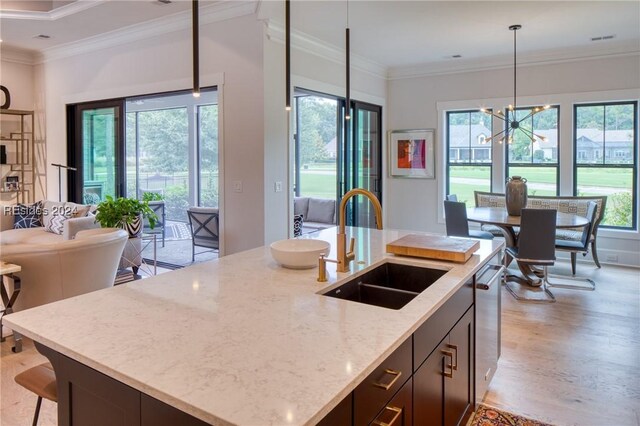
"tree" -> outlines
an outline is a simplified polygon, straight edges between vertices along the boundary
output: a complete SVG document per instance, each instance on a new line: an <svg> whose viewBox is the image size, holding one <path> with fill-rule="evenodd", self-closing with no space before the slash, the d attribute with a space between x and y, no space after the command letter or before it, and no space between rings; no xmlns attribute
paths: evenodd
<svg viewBox="0 0 640 426"><path fill-rule="evenodd" d="M329 99L313 96L306 96L299 98L298 102L300 121L300 126L297 130L300 140L300 154L302 164L330 159L328 153L326 146L336 135L337 109L337 101Z"/></svg>

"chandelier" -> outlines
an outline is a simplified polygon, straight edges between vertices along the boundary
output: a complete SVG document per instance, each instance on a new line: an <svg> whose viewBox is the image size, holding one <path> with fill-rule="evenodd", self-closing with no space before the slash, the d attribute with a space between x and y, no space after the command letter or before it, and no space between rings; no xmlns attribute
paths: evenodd
<svg viewBox="0 0 640 426"><path fill-rule="evenodd" d="M505 114L499 110L495 113L491 110L483 108L479 110L501 120L505 123L504 130L486 139L481 143L485 144L497 139L500 144L505 140L510 144L513 140L515 132L519 130L534 143L536 138L544 142L547 141L547 138L534 133L533 130L521 125L524 121L532 117L541 111L549 109L551 105L545 105L541 107L535 107L524 117L518 120L516 116L517 104L517 75L516 71L517 61L517 48L516 34L517 30L521 29L522 25L510 25L509 30L513 31L514 39L514 53L513 72L514 76L513 80L514 88L513 103L508 106L508 113Z"/></svg>

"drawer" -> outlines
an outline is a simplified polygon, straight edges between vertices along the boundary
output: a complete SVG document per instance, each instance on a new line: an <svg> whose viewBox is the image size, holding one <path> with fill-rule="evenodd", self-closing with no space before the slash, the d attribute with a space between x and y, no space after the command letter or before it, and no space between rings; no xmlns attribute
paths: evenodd
<svg viewBox="0 0 640 426"><path fill-rule="evenodd" d="M372 426L413 426L413 392L412 379L408 380L400 390L384 407L370 424Z"/></svg>
<svg viewBox="0 0 640 426"><path fill-rule="evenodd" d="M354 391L354 425L368 425L385 406L385 405L412 375L412 338L410 337L376 368Z"/></svg>
<svg viewBox="0 0 640 426"><path fill-rule="evenodd" d="M466 283L422 325L418 328L414 334L414 355L413 366L415 372L424 361L438 345L456 323L460 319L473 303L473 278Z"/></svg>

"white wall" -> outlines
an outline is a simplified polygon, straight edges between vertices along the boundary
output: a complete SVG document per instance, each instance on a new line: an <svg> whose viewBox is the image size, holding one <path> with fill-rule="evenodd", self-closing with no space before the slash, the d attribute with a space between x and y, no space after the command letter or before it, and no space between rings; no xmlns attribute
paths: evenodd
<svg viewBox="0 0 640 426"><path fill-rule="evenodd" d="M10 91L11 99L10 109L29 110L34 110L34 92L33 88L34 74L33 65L11 58L11 52L7 52L4 47L0 52L0 84L6 87Z"/></svg>
<svg viewBox="0 0 640 426"><path fill-rule="evenodd" d="M0 84L4 86L10 91L11 99L10 109L34 111L35 136L34 143L34 150L36 162L35 200L43 199L46 189L45 169L46 157L44 115L42 108L44 100L40 90L42 81L39 67L33 65L33 56L27 53L13 50L2 47L0 51ZM15 202L14 198L3 195L0 202L5 203Z"/></svg>
<svg viewBox="0 0 640 426"><path fill-rule="evenodd" d="M502 102L512 96L513 69L505 69L391 80L388 86L388 129L436 128L437 149L436 180L386 178L387 195L386 200L387 222L389 227L438 232L445 232L441 212L444 184L444 165L443 110L448 107L461 109L495 105L505 108ZM571 129L572 100L579 102L626 99L638 99L640 95L640 57L636 55L551 64L518 67L518 104L552 104L561 103L561 176L560 180L561 194L570 194L572 188L570 163L572 146ZM599 256L601 261L605 261L608 254L617 255L619 263L640 265L640 234L636 232L619 232L602 230L599 239ZM502 180L501 169L496 167L494 175L494 190L499 191ZM494 149L496 163L502 156L497 145ZM607 93L613 97L606 98Z"/></svg>
<svg viewBox="0 0 640 426"><path fill-rule="evenodd" d="M263 194L263 107L262 24L252 15L200 26L200 60L201 86L218 85L221 97L221 151L225 161L221 166L225 178L221 183L221 217L224 239L224 253L229 254L262 245L264 233ZM47 62L44 66L48 163L66 162L66 128L65 105L71 103L186 89L191 88L191 32L187 29L154 36L150 38ZM48 181L48 198L57 198L57 177ZM233 192L233 181L242 181L242 193ZM49 166L48 173L54 177L55 170Z"/></svg>

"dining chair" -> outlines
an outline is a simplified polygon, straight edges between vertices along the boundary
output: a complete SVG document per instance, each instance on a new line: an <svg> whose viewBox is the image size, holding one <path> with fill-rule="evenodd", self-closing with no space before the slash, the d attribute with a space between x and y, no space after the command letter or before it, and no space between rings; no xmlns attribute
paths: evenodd
<svg viewBox="0 0 640 426"><path fill-rule="evenodd" d="M219 250L219 211L217 208L197 207L191 207L187 210L192 236L192 262L195 261L195 255ZM208 248L212 250L206 250L195 253L195 246Z"/></svg>
<svg viewBox="0 0 640 426"><path fill-rule="evenodd" d="M36 407L32 424L33 426L37 425L42 402L43 397L44 398L57 403L57 389L56 376L50 363L47 362L31 368L15 376L16 383L37 395L37 400Z"/></svg>
<svg viewBox="0 0 640 426"><path fill-rule="evenodd" d="M489 232L477 230L469 230L469 228L465 203L445 200L444 202L446 229L447 236L467 237L492 240L495 237Z"/></svg>
<svg viewBox="0 0 640 426"><path fill-rule="evenodd" d="M555 262L555 236L557 211L544 209L526 209L522 209L519 239L517 246L505 248L506 253L520 264L528 267L537 266L543 266L543 276L539 282L547 297L543 299L528 298L520 295L509 285L510 279L506 279L505 286L515 299L522 301L555 303L555 297L548 288L548 266L552 266Z"/></svg>
<svg viewBox="0 0 640 426"><path fill-rule="evenodd" d="M562 281L577 282L577 284L573 284L555 281L549 281L548 284L551 287L585 290L595 290L595 283L592 279L585 277L576 277L576 259L578 253L588 254L589 246L593 228L596 219L597 205L596 201L590 201L587 208L586 218L590 222L584 227L580 241L564 240L555 240L555 250L566 251L570 252L571 260L572 276L549 275L552 278L560 278ZM585 283L581 286L579 283Z"/></svg>

